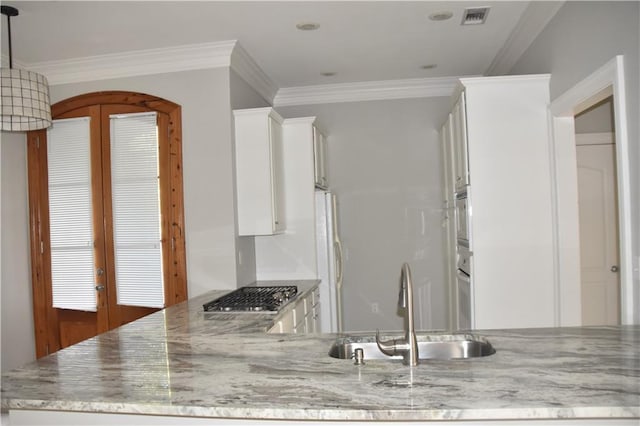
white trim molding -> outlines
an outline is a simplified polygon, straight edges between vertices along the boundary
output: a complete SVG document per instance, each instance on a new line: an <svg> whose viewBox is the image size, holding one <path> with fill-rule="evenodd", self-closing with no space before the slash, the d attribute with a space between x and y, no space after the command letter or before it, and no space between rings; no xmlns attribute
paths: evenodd
<svg viewBox="0 0 640 426"><path fill-rule="evenodd" d="M576 133L575 138L577 146L592 145L600 145L615 144L615 137L614 133L610 132L602 132L598 133Z"/></svg>
<svg viewBox="0 0 640 426"><path fill-rule="evenodd" d="M231 63L231 55L237 41L227 41L134 51L72 59L27 64L26 68L46 76L50 85L55 85L116 78L163 73L209 68L228 67Z"/></svg>
<svg viewBox="0 0 640 426"><path fill-rule="evenodd" d="M459 77L442 77L440 78L426 78L345 83L298 87L281 88L274 99L274 106L278 107L283 106L366 101L411 98L436 97L449 97L453 94Z"/></svg>
<svg viewBox="0 0 640 426"><path fill-rule="evenodd" d="M212 68L228 67L232 69L270 103L276 106L298 105L394 99L433 97L449 97L453 94L459 77L424 78L362 82L283 88L279 88L274 82L236 40L197 44L126 52L63 60L26 64L21 67L45 75L50 85L57 85L99 80Z"/></svg>
<svg viewBox="0 0 640 426"><path fill-rule="evenodd" d="M488 75L503 75L507 74L559 10L565 2L563 1L532 1L523 14L505 43L491 63L485 74Z"/></svg>
<svg viewBox="0 0 640 426"><path fill-rule="evenodd" d="M269 102L273 103L275 96L278 91L278 87L239 43L236 43L231 55L230 65L232 69Z"/></svg>
<svg viewBox="0 0 640 426"><path fill-rule="evenodd" d="M574 115L613 94L615 117L614 133L616 149L619 225L620 280L621 324L633 324L640 308L634 302L633 251L632 243L631 192L627 108L624 74L624 62L623 55L620 54L551 102L550 115L554 133L551 142L551 151L556 161L555 167L551 172L555 183L554 220L557 226L555 235L556 263L560 299L559 303L560 325L580 325L580 290L579 231L577 224L577 176L576 165Z"/></svg>

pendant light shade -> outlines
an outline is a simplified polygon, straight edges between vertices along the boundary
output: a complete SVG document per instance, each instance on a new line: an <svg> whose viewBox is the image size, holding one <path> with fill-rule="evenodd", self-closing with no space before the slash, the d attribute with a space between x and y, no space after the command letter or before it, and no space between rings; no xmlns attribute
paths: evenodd
<svg viewBox="0 0 640 426"><path fill-rule="evenodd" d="M8 39L9 45L9 68L0 68L0 80L1 97L0 101L1 121L1 131L28 131L46 128L51 125L51 113L48 84L46 78L42 75L34 72L12 68L12 55L10 17L18 15L18 10L9 6L2 6L2 14L7 16Z"/></svg>

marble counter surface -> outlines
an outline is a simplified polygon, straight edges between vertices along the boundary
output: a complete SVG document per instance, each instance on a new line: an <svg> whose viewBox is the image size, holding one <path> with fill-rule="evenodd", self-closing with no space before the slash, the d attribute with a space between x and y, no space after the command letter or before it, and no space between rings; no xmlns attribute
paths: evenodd
<svg viewBox="0 0 640 426"><path fill-rule="evenodd" d="M3 409L60 410L86 412L266 419L396 420L606 418L640 418L640 326L511 330L493 330L478 333L489 339L498 352L488 357L467 360L427 361L414 368L404 366L398 361L369 361L363 366L355 366L351 360L332 359L326 354L337 335L281 335L264 333L273 323L273 314L203 314L202 303L225 293L218 291L195 298L61 351L2 376L2 405Z"/></svg>

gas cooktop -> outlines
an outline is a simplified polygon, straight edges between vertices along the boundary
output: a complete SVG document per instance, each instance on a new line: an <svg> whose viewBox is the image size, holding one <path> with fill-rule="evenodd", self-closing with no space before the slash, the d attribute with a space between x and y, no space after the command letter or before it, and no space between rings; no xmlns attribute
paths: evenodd
<svg viewBox="0 0 640 426"><path fill-rule="evenodd" d="M296 296L297 292L297 286L268 286L264 287L243 287L236 290L221 297L206 303L203 306L205 312L253 312L276 313Z"/></svg>

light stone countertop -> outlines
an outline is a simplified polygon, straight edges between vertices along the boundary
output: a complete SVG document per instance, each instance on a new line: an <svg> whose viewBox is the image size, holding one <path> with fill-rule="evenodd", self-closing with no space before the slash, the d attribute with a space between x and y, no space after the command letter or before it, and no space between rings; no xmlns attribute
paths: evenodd
<svg viewBox="0 0 640 426"><path fill-rule="evenodd" d="M351 361L330 358L326 353L337 336L328 334L304 335L265 334L275 318L273 314L203 314L202 304L227 292L213 291L60 351L2 376L2 409L61 410L72 411L228 418L322 420L463 420L583 418L640 418L640 326L477 331L492 343L497 352L489 357L464 360L424 361L416 368L405 367L400 361L369 361L359 368ZM301 293L308 291L315 282L306 282Z"/></svg>

